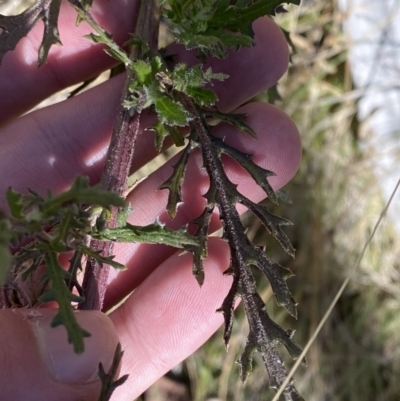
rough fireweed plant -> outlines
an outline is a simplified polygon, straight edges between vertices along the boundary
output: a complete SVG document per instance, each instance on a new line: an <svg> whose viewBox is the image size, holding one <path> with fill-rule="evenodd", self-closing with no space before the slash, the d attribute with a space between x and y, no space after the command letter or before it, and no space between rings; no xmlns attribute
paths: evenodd
<svg viewBox="0 0 400 401"><path fill-rule="evenodd" d="M150 0L141 2L135 32L122 48L112 40L112 35L99 26L90 14L91 0L68 0L77 12L77 22L86 21L94 31L87 39L106 45L106 53L118 60L126 70L126 80L100 185L90 187L86 178L78 177L69 190L58 195L41 196L32 189L25 196L9 188L6 197L10 211L0 217L0 304L2 308L35 307L44 302L57 301L59 308L51 326L64 325L76 353L84 352L84 337L91 335L78 325L73 312L76 308L101 310L110 266L121 270L125 267L112 259L113 243L118 242L143 242L169 245L193 253L193 273L200 286L204 281L203 261L207 254L207 236L213 211L217 206L223 226L223 238L230 244L231 262L225 273L233 277L232 287L220 308L225 320L224 342L228 346L231 334L235 301L241 299L248 317L249 333L245 347L238 361L243 382L250 371L253 351L259 351L268 371L271 387L277 389L284 381L288 374L276 346L278 342L284 345L292 357L299 357L301 349L292 341L293 332L285 330L271 320L257 291L251 268L258 267L268 278L278 303L295 317L296 306L285 280L293 273L271 260L262 249L249 240L236 208L237 203L244 205L256 215L289 255L294 256L294 250L282 227L291 223L270 213L266 206L256 204L240 193L226 175L221 159L225 154L239 163L265 192L270 202L277 203L277 197L267 180L273 173L256 165L249 154L238 151L210 133L210 121L224 121L254 137L256 133L244 121L245 115L222 113L214 106L218 96L206 85L215 80L225 80L227 76L202 67L202 62L209 56L226 58L228 50L253 45L252 21L260 17L282 11L282 0ZM173 219L182 200L181 189L190 153L196 148L201 151L204 166L210 179L204 210L193 222L198 228L191 236L185 228L171 230L158 222L144 227L134 226L125 221L130 211L124 201L141 111L151 109L158 116L158 122L148 129L155 131L157 151L161 151L164 140L168 138L183 150L170 178L159 187L169 191L167 212ZM57 26L61 0L38 0L29 8L17 16L0 16L0 61L6 52L12 50L40 19L45 27L38 55L39 66L45 62L52 44L61 44ZM197 51L199 65L173 64L157 44L160 21L164 23L176 40L188 49ZM101 400L108 400L115 388L127 379L115 377L123 354L118 346L112 368L107 374L100 364L99 373L102 383ZM286 400L302 400L291 381L282 392ZM58 261L58 255L73 251L68 270L63 270ZM40 281L34 278L41 265L47 265ZM183 136L180 127L189 127L188 134ZM78 281L77 274L84 271L83 282ZM287 0L286 3L299 4L300 0ZM11 247L19 250L12 254Z"/></svg>

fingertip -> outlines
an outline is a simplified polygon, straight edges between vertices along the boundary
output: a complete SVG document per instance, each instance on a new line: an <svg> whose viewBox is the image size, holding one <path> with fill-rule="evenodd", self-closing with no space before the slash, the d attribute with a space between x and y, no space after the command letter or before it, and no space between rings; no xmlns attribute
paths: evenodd
<svg viewBox="0 0 400 401"><path fill-rule="evenodd" d="M293 120L283 111L275 106L270 104L256 102L244 106L237 112L243 112L247 114L248 123L252 126L259 136L260 142L265 144L265 150L263 155L261 152L256 153L255 162L263 163L277 175L269 179L272 185L278 189L287 184L295 175L300 165L302 156L302 148L300 134Z"/></svg>
<svg viewBox="0 0 400 401"><path fill-rule="evenodd" d="M0 353L1 357L0 376L1 400L22 400L26 401L47 400L67 401L84 399L88 401L96 401L100 392L100 381L97 375L98 365L101 360L107 370L110 367L117 339L113 326L106 316L94 311L87 311L80 313L79 322L85 329L90 331L93 336L85 340L89 353L75 354L71 345L67 343L67 335L64 327L60 326L56 328L50 327L50 323L56 312L54 309L8 309L0 311L1 334L0 341Z"/></svg>
<svg viewBox="0 0 400 401"><path fill-rule="evenodd" d="M255 42L257 47L268 49L268 53L269 63L274 65L270 67L268 75L268 80L264 83L265 89L273 85L284 75L288 68L290 55L288 44L281 27L277 25L271 17L265 16L254 21L253 26L255 34Z"/></svg>

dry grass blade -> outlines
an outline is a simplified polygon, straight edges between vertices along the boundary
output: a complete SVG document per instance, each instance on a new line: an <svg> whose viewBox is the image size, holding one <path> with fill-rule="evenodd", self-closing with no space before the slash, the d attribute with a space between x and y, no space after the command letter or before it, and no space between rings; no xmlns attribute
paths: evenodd
<svg viewBox="0 0 400 401"><path fill-rule="evenodd" d="M343 283L337 293L313 334L304 348L298 359L290 371L287 377L277 392L272 401L278 401L280 397L296 371L305 357L311 346L313 344L324 325L330 316L339 299L347 286L351 278L349 275ZM399 179L384 209L383 209L379 218L375 225L373 230L365 244L359 257L352 268L352 271L356 270L359 266L361 261L362 260L369 245L374 237L377 230L381 222L386 215L388 209L400 185L400 177Z"/></svg>

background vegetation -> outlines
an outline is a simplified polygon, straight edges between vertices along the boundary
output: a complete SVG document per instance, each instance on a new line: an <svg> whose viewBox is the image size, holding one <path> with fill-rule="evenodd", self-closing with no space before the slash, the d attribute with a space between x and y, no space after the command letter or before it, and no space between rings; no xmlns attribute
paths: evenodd
<svg viewBox="0 0 400 401"><path fill-rule="evenodd" d="M301 133L303 145L303 161L299 172L285 190L292 203L281 202L277 210L278 214L295 222L287 230L297 251L294 261L278 250L258 222L247 218L249 233L259 244L267 244L279 263L290 268L297 275L288 282L299 304L298 322L292 319L271 300L272 293L263 277L259 276L260 290L276 321L285 327L296 329L295 341L303 346L312 334L345 278L351 275L351 282L307 356L307 367L302 366L295 376L298 389L308 401L396 401L400 399L400 271L399 266L400 240L389 219L383 222L358 269L353 272L352 267L385 205L374 171L374 164L379 155L366 150L362 145L364 130L356 115L357 98L351 96L353 88L347 57L348 44L342 32L342 17L335 0L303 0L301 7L290 7L290 12L277 18L280 25L289 31L294 48L291 65L287 75L282 78L278 86L262 96L262 100L275 103L294 119ZM254 369L245 386L240 382L238 368L234 363L244 345L247 329L243 311L239 307L228 354L224 349L221 332L216 333L211 340L141 397L145 401L265 401L273 398L273 392L268 390L264 365L256 356ZM9 13L24 5L24 1L15 0L3 3L0 13ZM172 154L171 150L135 176L145 176ZM57 101L65 98L66 94L60 94L49 101Z"/></svg>

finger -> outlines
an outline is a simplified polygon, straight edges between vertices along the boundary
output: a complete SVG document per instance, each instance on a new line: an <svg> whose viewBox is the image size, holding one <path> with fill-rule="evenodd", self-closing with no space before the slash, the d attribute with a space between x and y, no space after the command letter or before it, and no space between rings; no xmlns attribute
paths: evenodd
<svg viewBox="0 0 400 401"><path fill-rule="evenodd" d="M11 185L17 190L24 191L30 186L42 194L48 190L59 191L67 187L77 175L89 175L95 183L101 172L106 148L119 101L123 78L119 76L79 96L24 116L6 127L1 132L2 146L0 150L0 167L4 177L11 177L12 181L1 180L0 185L0 194L4 193L5 189ZM263 21L257 23L255 27L257 42L256 46L250 49L243 49L232 57L231 69L242 67L240 53L246 51L246 61L253 67L248 72L249 76L253 76L257 79L250 86L247 79L242 81L237 78L234 84L229 84L223 91L221 86L216 88L221 102L235 104L239 102L231 99L238 97L243 101L242 91L250 98L257 94L260 89L265 87L277 73L272 67L268 67L274 54L287 47L277 42L278 48L269 43L269 31L279 28L266 18L267 24L265 30ZM138 150L135 155L132 170L137 169L156 156L153 141L154 136L150 133L142 131L136 146ZM144 113L142 121L142 128L151 125L151 118ZM264 74L260 77L256 74L256 70L265 70ZM224 62L226 69L231 64ZM261 57L260 53L265 53L266 57Z"/></svg>
<svg viewBox="0 0 400 401"><path fill-rule="evenodd" d="M0 69L0 91L3 95L0 102L0 126L27 111L42 100L60 90L88 79L115 65L116 61L104 53L104 47L82 37L93 31L84 21L76 28L76 20L77 14L70 4L62 2L59 23L59 29L62 46L52 46L47 62L39 68L37 67L38 49L42 40L43 30L43 24L39 23L34 27L27 37L22 39L14 51L6 53ZM138 2L134 0L96 0L90 11L96 21L108 31L113 33L113 40L122 45L129 37L128 33L134 31L134 23L136 19Z"/></svg>
<svg viewBox="0 0 400 401"><path fill-rule="evenodd" d="M122 347L125 352L122 361L121 374L130 374L126 383L115 391L112 400L129 401L138 396L157 379L203 344L220 326L223 321L222 315L216 312L228 291L232 281L231 277L223 276L222 273L229 263L227 244L217 239L210 239L209 256L205 263L206 279L204 285L200 288L191 273L191 256L187 254L179 257L175 255L169 259L150 275L125 303L110 315L119 335Z"/></svg>
<svg viewBox="0 0 400 401"><path fill-rule="evenodd" d="M1 326L0 347L1 362L0 367L1 400L20 400L29 401L46 400L69 401L96 401L100 392L100 381L97 374L99 361L103 363L107 372L111 366L113 356L118 340L115 330L109 318L100 312L92 311L81 311L76 316L79 324L93 335L85 340L85 352L79 355L75 354L72 347L67 341L67 335L64 327L51 328L50 323L57 311L50 309L20 309L16 310L0 310L0 317Z"/></svg>
<svg viewBox="0 0 400 401"><path fill-rule="evenodd" d="M225 138L226 143L240 150L250 154L254 154L253 162L273 172L277 175L268 179L275 190L285 185L294 175L298 168L301 158L301 145L299 136L296 126L282 111L271 105L260 103L251 103L236 111L242 113L248 113L247 122L258 134L258 139L252 138L246 134L238 132L230 126L224 124L215 128L214 133L221 138ZM198 153L192 155L189 161L182 190L183 203L178 210L178 214L171 223L165 209L168 196L168 190L158 190L159 186L169 178L172 172L172 166L176 163L178 156L162 167L137 186L128 198L134 211L129 218L129 222L133 224L142 225L153 223L157 218L171 227L176 228L183 226L200 215L203 210L205 201L203 197L209 187L209 179L204 169L201 157ZM105 304L106 310L116 304L139 285L141 281L174 251L169 247L134 244L125 245L116 244L114 250L118 260L128 266L128 270L121 272L111 271L111 279L106 293ZM258 202L266 197L264 192L243 169L227 157L224 161L224 167L231 181L238 184L237 190L255 202ZM211 230L218 229L220 222L216 218ZM239 212L244 212L244 207L238 206Z"/></svg>

